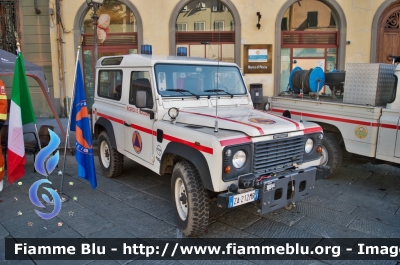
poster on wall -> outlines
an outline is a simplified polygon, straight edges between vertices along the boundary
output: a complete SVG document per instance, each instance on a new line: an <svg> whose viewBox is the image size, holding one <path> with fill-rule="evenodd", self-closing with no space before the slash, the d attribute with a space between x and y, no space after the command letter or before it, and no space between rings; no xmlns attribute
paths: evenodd
<svg viewBox="0 0 400 265"><path fill-rule="evenodd" d="M272 44L258 44L256 45L244 45L244 73L272 73Z"/></svg>

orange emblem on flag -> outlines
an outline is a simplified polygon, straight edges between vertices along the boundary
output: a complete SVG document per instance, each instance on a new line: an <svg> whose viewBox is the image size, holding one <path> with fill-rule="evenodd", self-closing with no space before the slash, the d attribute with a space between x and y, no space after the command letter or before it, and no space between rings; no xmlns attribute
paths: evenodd
<svg viewBox="0 0 400 265"><path fill-rule="evenodd" d="M132 140L133 147L135 151L135 152L139 154L141 152L142 148L142 140L140 135L138 131L135 131L133 135Z"/></svg>

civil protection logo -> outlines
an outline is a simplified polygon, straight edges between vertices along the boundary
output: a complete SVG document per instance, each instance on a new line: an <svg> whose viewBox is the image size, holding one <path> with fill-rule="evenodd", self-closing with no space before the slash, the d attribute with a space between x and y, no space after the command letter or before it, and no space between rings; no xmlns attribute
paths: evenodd
<svg viewBox="0 0 400 265"><path fill-rule="evenodd" d="M53 131L49 129L50 137L50 141L48 145L39 152L37 156L34 164L36 171L46 177L54 170L58 163L59 159L59 151L56 152L54 156L49 157L46 162L46 158L55 151L58 147L60 143L60 138ZM42 218L47 220L57 216L61 209L61 201L60 197L56 191L50 188L43 187L49 192L53 199L51 202L49 198L46 194L42 194L42 198L46 203L54 205L54 210L50 213L43 213L37 210L35 210L38 215ZM41 208L45 207L40 201L37 195L38 189L41 184L45 183L52 184L52 182L46 179L42 179L33 183L29 190L29 197L32 203L36 206Z"/></svg>

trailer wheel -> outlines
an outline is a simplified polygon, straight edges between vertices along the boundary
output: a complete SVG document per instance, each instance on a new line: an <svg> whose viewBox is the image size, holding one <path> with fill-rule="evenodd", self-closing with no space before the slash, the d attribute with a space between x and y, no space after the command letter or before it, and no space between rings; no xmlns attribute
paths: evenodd
<svg viewBox="0 0 400 265"><path fill-rule="evenodd" d="M209 200L207 191L203 186L200 176L197 170L193 165L186 161L179 161L174 167L172 174L171 185L173 205L178 227L185 236L189 236L200 235L205 231L208 224L209 214Z"/></svg>
<svg viewBox="0 0 400 265"><path fill-rule="evenodd" d="M111 142L108 135L106 131L102 131L98 138L99 148L99 159L100 165L105 176L111 178L119 176L122 172L123 168L123 155L116 150L116 149L112 147Z"/></svg>
<svg viewBox="0 0 400 265"><path fill-rule="evenodd" d="M326 165L330 166L330 173L327 177L327 178L333 175L334 174L341 168L342 164L342 152L341 148L333 134L329 133L325 133L324 136L322 143L322 152L321 165Z"/></svg>

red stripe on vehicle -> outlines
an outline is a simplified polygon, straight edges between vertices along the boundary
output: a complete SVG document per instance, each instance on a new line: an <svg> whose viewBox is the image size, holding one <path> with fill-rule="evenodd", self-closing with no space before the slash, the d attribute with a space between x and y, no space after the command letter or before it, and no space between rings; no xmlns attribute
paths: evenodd
<svg viewBox="0 0 400 265"><path fill-rule="evenodd" d="M152 129L148 129L144 127L143 127L133 124L131 124L131 128L141 131L148 134L154 135L154 131L150 130Z"/></svg>
<svg viewBox="0 0 400 265"><path fill-rule="evenodd" d="M361 125L377 127L380 124L376 123L367 122L356 120L347 119L334 117L321 115L307 113L305 112L301 112L291 111L290 110L291 114L299 116L305 116L309 117L322 119L335 121L340 122L348 123L356 125ZM283 113L283 110L274 108L271 110L275 112Z"/></svg>
<svg viewBox="0 0 400 265"><path fill-rule="evenodd" d="M113 117L107 115L102 113L97 112L98 117L99 116L107 119L118 123L120 124L124 124L124 121Z"/></svg>
<svg viewBox="0 0 400 265"><path fill-rule="evenodd" d="M299 124L293 120L290 119L285 117L276 115L272 113L268 113L274 116L285 120L295 124L297 130L301 129L300 128Z"/></svg>
<svg viewBox="0 0 400 265"><path fill-rule="evenodd" d="M322 128L320 127L313 127L311 128L307 128L303 130L304 132L304 134L308 134L313 133L322 132Z"/></svg>
<svg viewBox="0 0 400 265"><path fill-rule="evenodd" d="M195 144L191 142L181 139L168 135L164 134L164 139L172 142L176 142L184 144L189 146L193 148L206 153L213 154L213 149L209 147L198 145Z"/></svg>
<svg viewBox="0 0 400 265"><path fill-rule="evenodd" d="M235 139L221 140L220 143L221 146L225 146L239 144L251 142L251 138L247 136L246 137L236 138Z"/></svg>
<svg viewBox="0 0 400 265"><path fill-rule="evenodd" d="M389 129L398 129L397 125L385 124L381 124L378 126L384 128ZM399 128L400 130L400 125Z"/></svg>
<svg viewBox="0 0 400 265"><path fill-rule="evenodd" d="M264 133L263 129L257 126L250 124L238 121L225 118L222 117L218 117L218 119L219 119L232 122L237 123L248 126L252 127L258 130L260 134L260 135L264 134ZM192 112L183 111L181 110L180 112L188 113L203 116L215 118L215 116L200 113Z"/></svg>

